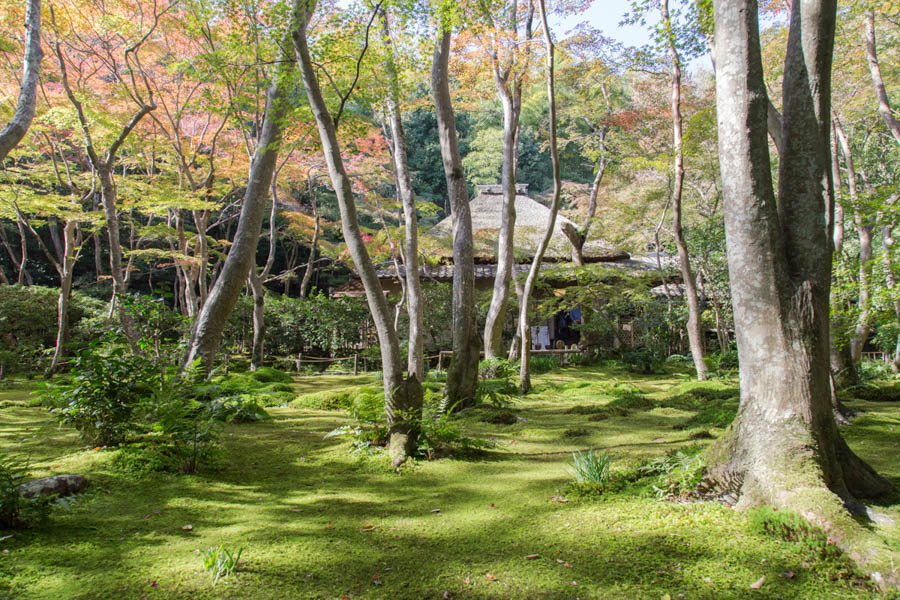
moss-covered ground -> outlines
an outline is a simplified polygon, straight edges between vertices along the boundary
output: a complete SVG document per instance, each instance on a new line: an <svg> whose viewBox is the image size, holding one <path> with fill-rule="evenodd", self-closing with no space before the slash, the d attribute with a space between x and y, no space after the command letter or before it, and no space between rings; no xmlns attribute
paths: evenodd
<svg viewBox="0 0 900 600"><path fill-rule="evenodd" d="M199 475L150 474L139 477L114 467L115 450L84 449L74 432L60 428L45 409L27 406L28 386L0 389L0 445L4 451L29 459L33 474L84 473L91 487L67 511L57 510L46 528L0 534L0 598L56 599L271 598L497 599L678 598L884 598L831 559L824 559L802 544L769 537L750 526L750 517L713 502L684 503L658 500L647 485L589 499L569 493L571 451L594 447L614 455L617 466L634 466L678 448L708 443L733 405L736 383L725 381L698 395L676 377L636 377L612 368L569 368L535 377L536 391L511 405L517 419L511 426L486 423L486 407L465 412L457 420L465 435L496 441L496 447L472 457L418 462L396 474L383 457L352 455L347 438L323 436L351 419L345 412L288 407L269 408L271 421L228 426L223 437L225 456L221 470ZM900 405L896 402L855 402L851 406L866 411L844 432L854 450L900 485ZM214 585L202 568L200 552L223 543L244 550L239 573ZM303 394L373 382L368 377L301 379L294 386ZM646 400L619 402L613 411L610 381L636 384ZM878 530L900 551L896 526ZM879 507L900 521L900 504Z"/></svg>

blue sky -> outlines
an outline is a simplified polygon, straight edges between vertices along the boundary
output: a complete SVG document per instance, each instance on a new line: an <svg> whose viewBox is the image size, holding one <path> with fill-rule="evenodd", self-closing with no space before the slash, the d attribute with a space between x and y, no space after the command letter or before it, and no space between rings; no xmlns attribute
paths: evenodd
<svg viewBox="0 0 900 600"><path fill-rule="evenodd" d="M556 35L560 38L566 37L566 33L582 22L588 22L594 27L602 30L603 34L629 46L639 46L649 42L649 37L646 29L639 26L619 26L623 16L630 8L630 0L594 0L587 11L567 18L552 24L552 28L557 30Z"/></svg>

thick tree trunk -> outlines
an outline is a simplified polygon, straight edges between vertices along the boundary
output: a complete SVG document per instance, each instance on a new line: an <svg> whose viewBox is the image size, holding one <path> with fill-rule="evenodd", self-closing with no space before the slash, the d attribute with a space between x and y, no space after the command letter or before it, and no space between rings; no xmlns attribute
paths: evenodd
<svg viewBox="0 0 900 600"><path fill-rule="evenodd" d="M521 342L519 385L522 392L526 393L531 390L530 369L530 355L531 349L529 309L532 292L541 266L541 262L552 237L559 205L562 184L557 143L557 116L555 96L555 48L551 35L544 0L538 0L546 49L546 58L547 88L549 113L550 154L551 158L554 184L549 218L544 235L537 249L524 285L520 302L518 330Z"/></svg>
<svg viewBox="0 0 900 600"><path fill-rule="evenodd" d="M691 267L689 254L683 233L682 222L682 197L684 177L684 164L682 144L683 130L681 107L681 77L680 58L675 44L674 33L668 33L667 40L669 53L672 64L672 96L671 103L673 130L674 160L674 181L672 191L673 223L673 234L677 248L684 289L684 295L688 309L687 330L691 352L698 380L706 379L708 368L704 360L703 333L701 323L701 312L695 276ZM668 0L662 0L661 6L662 20L666 27L671 28L668 4Z"/></svg>
<svg viewBox="0 0 900 600"><path fill-rule="evenodd" d="M881 72L877 52L874 13L871 9L865 12L866 25L865 29L867 61L879 104L878 109L887 127L898 144L900 144L900 122L894 117Z"/></svg>
<svg viewBox="0 0 900 600"><path fill-rule="evenodd" d="M30 126L36 111L37 89L40 71L40 65L43 55L41 47L41 5L40 0L27 0L25 20L25 51L23 73L16 109L11 120L0 132L0 163L4 160L10 151L18 145Z"/></svg>
<svg viewBox="0 0 900 600"><path fill-rule="evenodd" d="M433 57L431 81L443 164L447 184L453 224L453 256L454 260L452 329L454 354L448 369L446 392L448 406L463 408L474 404L478 377L479 339L476 325L474 295L474 257L472 224L465 179L458 147L456 124L450 97L448 68L451 37L450 30L443 30Z"/></svg>
<svg viewBox="0 0 900 600"><path fill-rule="evenodd" d="M236 304L248 275L256 260L256 251L269 191L276 165L287 105L285 72L278 72L267 93L266 111L257 146L253 158L236 233L220 274L217 278L194 324L186 353L182 362L183 370L199 360L207 371L211 368L220 343L225 324Z"/></svg>
<svg viewBox="0 0 900 600"><path fill-rule="evenodd" d="M390 429L390 456L394 465L398 466L414 453L419 434L423 393L420 381L414 375L404 382L399 341L391 320L390 311L375 269L362 238L350 180L346 173L337 138L335 124L322 96L308 48L307 37L307 26L315 6L314 0L301 7L302 2L298 0L295 10L296 27L292 32L297 61L300 68L304 88L318 128L323 153L340 209L343 235L349 251L363 284L380 345L387 422Z"/></svg>
<svg viewBox="0 0 900 600"><path fill-rule="evenodd" d="M519 127L520 93L518 86L513 83L513 91L509 89L508 75L504 79L495 68L495 80L497 91L503 110L503 160L501 172L501 180L503 191L503 202L501 210L501 224L498 238L497 263L497 272L494 282L492 298L488 309L484 331L484 342L485 360L499 358L502 354L502 336L510 290L510 280L513 272L514 256L514 235L516 216L515 202L516 194L517 131Z"/></svg>
<svg viewBox="0 0 900 600"><path fill-rule="evenodd" d="M717 67L716 87L719 151L725 206L726 240L740 365L741 401L735 424L707 453L708 481L739 495L739 506L766 504L795 511L826 529L839 546L853 549L862 564L877 571L887 564L885 546L862 537L862 530L843 508L862 509L855 498L876 496L893 488L853 453L841 437L833 416L830 391L828 298L832 252L826 224L826 211L833 200L829 160L830 78L836 8L834 0L798 0L793 3L784 79L784 141L777 203L771 180L766 121L766 90L763 80L756 2L752 0L715 0ZM889 568L877 577L896 577Z"/></svg>
<svg viewBox="0 0 900 600"><path fill-rule="evenodd" d="M410 172L408 164L406 139L399 108L399 83L391 48L386 62L389 91L386 104L390 125L397 186L403 208L405 229L405 260L406 300L409 328L407 370L410 375L414 374L419 382L423 382L425 377L423 333L424 303L419 274L418 239L418 222ZM385 11L383 25L385 42L390 45L391 39L387 16Z"/></svg>

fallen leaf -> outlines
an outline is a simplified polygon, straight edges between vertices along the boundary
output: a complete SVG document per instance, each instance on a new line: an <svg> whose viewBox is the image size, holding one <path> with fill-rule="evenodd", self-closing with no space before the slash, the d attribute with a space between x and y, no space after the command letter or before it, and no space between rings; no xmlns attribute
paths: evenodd
<svg viewBox="0 0 900 600"><path fill-rule="evenodd" d="M441 513L441 509L433 509L432 508L431 513L436 514Z"/></svg>
<svg viewBox="0 0 900 600"><path fill-rule="evenodd" d="M752 589L761 589L765 581L765 576L762 576L761 578L754 583L749 586Z"/></svg>
<svg viewBox="0 0 900 600"><path fill-rule="evenodd" d="M562 559L557 558L557 563L562 564L566 564L564 563L567 562Z"/></svg>
<svg viewBox="0 0 900 600"><path fill-rule="evenodd" d="M372 577L372 584L378 586L383 584L382 579L381 581L380 575L376 575Z"/></svg>
<svg viewBox="0 0 900 600"><path fill-rule="evenodd" d="M372 525L366 525L362 527L362 529L364 532L368 532L372 531L376 529L376 526Z"/></svg>
<svg viewBox="0 0 900 600"><path fill-rule="evenodd" d="M567 568L572 568L572 565L567 562L564 562L563 565L564 566Z"/></svg>
<svg viewBox="0 0 900 600"><path fill-rule="evenodd" d="M330 523L325 527L328 529L334 529L334 525Z"/></svg>
<svg viewBox="0 0 900 600"><path fill-rule="evenodd" d="M781 572L780 577L787 579L792 579L795 577L795 573L792 571L788 571L783 573L782 574Z"/></svg>
<svg viewBox="0 0 900 600"><path fill-rule="evenodd" d="M552 501L564 503L568 503L568 499L565 498L560 496L553 496L549 499Z"/></svg>
<svg viewBox="0 0 900 600"><path fill-rule="evenodd" d="M578 586L579 585L578 582L573 580L573 581L570 582L570 585L574 586Z"/></svg>
<svg viewBox="0 0 900 600"><path fill-rule="evenodd" d="M292 512L298 513L301 512L300 508L292 507L288 509Z"/></svg>
<svg viewBox="0 0 900 600"><path fill-rule="evenodd" d="M528 554L530 555L526 555L525 558L527 560L533 560L541 557L540 556L539 554Z"/></svg>
<svg viewBox="0 0 900 600"><path fill-rule="evenodd" d="M182 530L189 531L193 530L193 526L189 524L187 524L182 527Z"/></svg>
<svg viewBox="0 0 900 600"><path fill-rule="evenodd" d="M463 580L464 585L471 585L471 581L469 577L468 576Z"/></svg>
<svg viewBox="0 0 900 600"><path fill-rule="evenodd" d="M158 582L154 580L150 585L150 587L154 589L158 588Z"/></svg>
<svg viewBox="0 0 900 600"><path fill-rule="evenodd" d="M666 441L665 438L656 438L652 440L655 443L662 443Z"/></svg>
<svg viewBox="0 0 900 600"><path fill-rule="evenodd" d="M486 576L486 579L489 581L496 581L497 579L495 576L490 573L489 572Z"/></svg>

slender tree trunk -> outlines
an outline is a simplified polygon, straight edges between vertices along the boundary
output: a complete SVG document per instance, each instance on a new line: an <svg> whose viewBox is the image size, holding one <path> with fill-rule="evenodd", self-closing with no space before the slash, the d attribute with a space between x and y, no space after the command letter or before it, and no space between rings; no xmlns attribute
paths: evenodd
<svg viewBox="0 0 900 600"><path fill-rule="evenodd" d="M399 196L402 202L405 227L405 268L407 313L409 318L409 331L407 365L408 374L415 376L419 382L424 381L425 373L424 361L423 322L424 301L422 293L419 271L418 242L418 226L415 202L408 163L406 139L399 108L399 83L391 48L386 63L389 90L387 100L387 110L390 123L394 162ZM387 44L391 45L391 38L386 11L383 15L384 38Z"/></svg>
<svg viewBox="0 0 900 600"><path fill-rule="evenodd" d="M853 364L859 364L865 344L868 338L871 324L871 287L873 261L872 238L873 225L864 222L856 180L856 172L849 140L839 120L835 117L833 121L833 127L839 141L844 157L847 170L847 179L850 196L854 211L854 223L860 246L858 259L859 263L859 271L858 318L849 344L850 348L850 354Z"/></svg>
<svg viewBox="0 0 900 600"><path fill-rule="evenodd" d="M287 105L286 67L282 67L276 74L276 80L268 89L265 116L251 165L249 178L234 239L221 271L214 284L194 324L186 353L181 368L188 368L199 359L207 371L211 368L228 318L235 307L249 273L255 263L257 246L281 140Z"/></svg>
<svg viewBox="0 0 900 600"><path fill-rule="evenodd" d="M377 332L381 353L387 423L390 430L390 456L394 465L398 466L414 453L419 434L423 393L421 383L414 376L404 382L399 341L391 320L390 311L374 266L363 241L357 218L356 207L350 180L346 173L336 134L336 126L322 96L308 48L307 37L307 26L315 6L315 0L308 1L305 6L298 0L295 10L296 26L292 33L298 63L307 97L318 127L323 153L337 198L340 211L344 238L365 290L370 312Z"/></svg>
<svg viewBox="0 0 900 600"><path fill-rule="evenodd" d="M831 323L830 338L830 356L832 383L832 400L838 414L843 414L838 409L840 405L836 391L858 383L857 372L850 351L847 335L848 327L845 316L846 310L846 301L837 295L834 286L832 286L830 300ZM842 183L839 161L837 135L832 121L831 130L831 165L835 200L834 205L833 216L830 222L835 255L843 261L844 224L844 216L843 205L841 201Z"/></svg>
<svg viewBox="0 0 900 600"><path fill-rule="evenodd" d="M58 322L56 343L53 356L48 370L48 374L54 373L58 370L60 363L65 354L65 345L67 341L69 328L68 313L69 302L71 297L74 267L80 249L75 248L81 244L76 243L76 235L77 223L74 219L66 222L63 232L64 243L62 256L58 266L60 281L60 287L58 299Z"/></svg>
<svg viewBox="0 0 900 600"><path fill-rule="evenodd" d="M888 565L886 546L859 535L862 529L844 510L863 511L855 498L877 496L893 487L854 454L842 438L832 413L829 366L829 295L832 247L825 219L833 200L829 159L830 79L836 9L834 0L798 0L793 3L784 76L784 146L781 158L777 202L772 183L766 135L766 91L763 75L755 0L715 0L717 67L716 88L719 154L723 186L727 250L740 366L741 400L735 424L706 454L708 485L736 493L741 507L765 504L793 510L826 529L838 545L853 552L860 562L886 579L898 577Z"/></svg>
<svg viewBox="0 0 900 600"><path fill-rule="evenodd" d="M887 287L895 292L892 302L899 329L900 327L900 297L897 296L898 284L894 274L894 270L893 259L891 253L893 247L894 241L891 231L891 226L887 225L882 225L882 238L883 248L882 259L884 267ZM894 373L900 372L900 333L898 333L897 346L891 364L892 369Z"/></svg>
<svg viewBox="0 0 900 600"><path fill-rule="evenodd" d="M110 311L117 311L124 336L134 352L138 350L138 335L132 318L122 300L126 290L122 261L122 253L117 205L117 194L111 169L106 165L101 165L96 170L101 189L101 203L105 213L109 245L110 265L111 277L113 284L112 296L110 300Z"/></svg>
<svg viewBox="0 0 900 600"><path fill-rule="evenodd" d="M519 126L520 92L514 83L512 92L509 88L508 75L504 79L495 68L495 80L497 91L503 110L503 160L501 172L501 180L503 191L503 202L501 210L501 224L498 238L497 263L497 271L494 282L492 299L488 309L484 331L484 341L485 359L494 359L502 356L502 335L510 289L509 285L513 270L514 260L514 235L516 216L515 200L516 194L517 133Z"/></svg>
<svg viewBox="0 0 900 600"><path fill-rule="evenodd" d="M318 210L312 182L308 179L308 186L314 221L314 226L313 233L310 245L310 252L309 257L300 286L300 297L304 298L308 296L318 248L317 247L319 231L320 231Z"/></svg>
<svg viewBox="0 0 900 600"><path fill-rule="evenodd" d="M588 209L584 222L581 228L577 229L572 225L568 223L564 224L562 230L570 242L572 254L572 259L576 266L583 266L584 262L583 249L586 242L588 233L596 214L600 186L602 182L608 162L607 157L601 159L599 166L592 183Z"/></svg>
<svg viewBox="0 0 900 600"><path fill-rule="evenodd" d="M682 222L682 196L684 177L684 166L682 142L683 134L683 127L681 109L681 76L680 59L674 40L674 34L670 33L667 37L669 53L672 64L672 99L671 103L673 128L674 162L674 182L672 190L673 233L678 253L684 288L684 295L688 309L687 330L691 352L698 379L702 381L707 377L708 368L704 360L704 350L701 311L695 276L691 267L689 254L683 233ZM661 7L663 23L670 28L668 0L662 0Z"/></svg>
<svg viewBox="0 0 900 600"><path fill-rule="evenodd" d="M16 109L11 120L0 132L0 164L4 160L10 151L15 148L25 135L31 124L36 110L37 90L40 71L40 65L43 55L41 47L41 5L40 0L27 0L25 20L25 51L23 73Z"/></svg>
<svg viewBox="0 0 900 600"><path fill-rule="evenodd" d="M23 285L27 277L28 285L32 284L31 277L27 270L27 265L29 257L26 233L22 221L18 219L17 224L20 240L20 253L19 266L18 285Z"/></svg>
<svg viewBox="0 0 900 600"><path fill-rule="evenodd" d="M278 170L276 169L272 181L272 205L269 221L269 250L266 262L262 270L258 274L255 266L251 267L248 279L251 289L254 303L253 308L253 337L251 353L251 370L255 370L262 366L265 354L264 349L266 328L265 323L265 295L264 282L268 277L275 262L277 246L276 226L277 206L278 202L277 195L277 182Z"/></svg>
<svg viewBox="0 0 900 600"><path fill-rule="evenodd" d="M453 225L453 252L454 264L453 287L453 312L452 321L454 354L448 369L446 392L448 406L463 408L474 404L478 377L479 339L476 323L474 295L474 257L472 224L465 178L458 147L456 124L451 102L448 70L451 36L449 28L441 32L433 57L431 81L443 164L447 185Z"/></svg>
<svg viewBox="0 0 900 600"><path fill-rule="evenodd" d="M555 48L549 27L544 0L539 0L539 5L547 56L547 87L549 114L550 151L554 184L549 218L544 235L537 249L524 285L519 310L519 321L518 326L521 343L519 385L523 393L531 391L530 368L530 357L531 349L529 307L534 286L540 270L541 262L552 237L555 225L562 185L557 143L557 116L555 96Z"/></svg>
<svg viewBox="0 0 900 600"><path fill-rule="evenodd" d="M865 16L866 55L878 102L878 109L881 116L896 142L900 145L900 122L894 117L881 72L877 54L874 12L867 9Z"/></svg>

